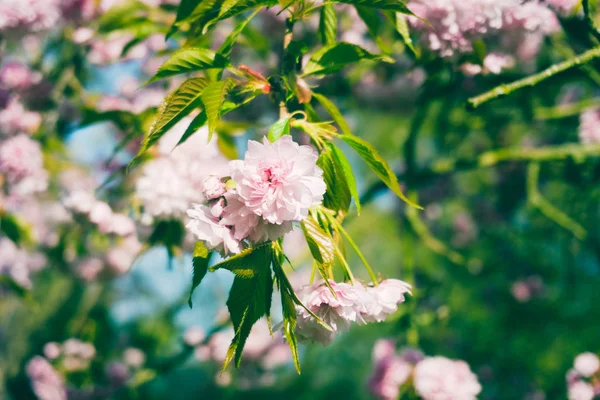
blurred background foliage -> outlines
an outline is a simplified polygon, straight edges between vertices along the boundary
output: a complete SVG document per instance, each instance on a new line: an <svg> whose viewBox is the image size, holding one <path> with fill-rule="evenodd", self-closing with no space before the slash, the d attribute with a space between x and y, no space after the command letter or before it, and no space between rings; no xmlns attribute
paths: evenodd
<svg viewBox="0 0 600 400"><path fill-rule="evenodd" d="M191 256L187 253L170 264L165 248L159 245L143 253L127 274L110 280L82 281L66 269L53 265L36 274L33 289L21 294L3 285L0 303L0 375L4 382L0 397L18 400L34 399L24 367L33 356L42 354L45 344L75 338L94 344L97 354L88 370L70 378L81 387L107 385L106 364L131 346L143 350L147 362L125 386L107 396L117 399L299 399L371 399L366 382L372 371L371 350L376 339L386 337L429 354L466 360L483 385L482 399L517 399L543 392L547 399L565 398L565 374L576 355L583 351L600 352L598 336L600 312L600 163L597 157L552 156L538 162L529 160L536 150L548 146L578 143L581 106L567 115L560 114L570 105L598 94L598 61L588 64L591 70L573 69L540 84L471 110L466 107L467 99L505 82L510 82L590 47L579 15L561 19L563 31L545 38L534 65L498 74L464 76L455 62L424 54L416 61L406 53L397 34L391 29L384 34L397 63L354 67L312 84L339 106L355 134L368 140L391 163L406 191L424 207L424 211L413 210L389 193L358 158L351 158L363 198L363 212L349 215L346 227L381 277L394 277L414 283L414 296L386 323L354 327L329 346L305 345L301 347L302 375L297 375L291 362L277 368L264 384L249 367L219 375L219 363L194 360L193 348L183 343L184 330L198 325L208 332L217 326L231 280L225 273L207 277L194 294L194 309L187 306L191 277ZM119 92L118 76L144 78L139 60L89 67L82 49L71 41L68 30L43 38L53 67L44 74L54 88L54 96L34 108L40 112L58 109L64 98L83 111L72 121L60 113L54 124L41 127L46 153L55 145L89 167L109 158L116 143L129 135L142 137L155 111L97 111L91 99ZM236 64L259 65L268 72L281 45L283 21L263 12L244 33L232 56ZM249 122L249 129L231 142L241 146L245 139L261 137L276 118L277 108L266 97L231 113L230 122ZM298 246L293 257L298 270L309 267L307 249ZM301 26L296 37L312 46L319 38ZM134 153L118 153L124 160L114 172L125 183L125 165ZM117 198L127 184L108 186L107 197ZM167 24L155 22L152 32L166 32ZM358 266L361 261L349 251L349 264ZM514 153L502 160L503 149L516 149ZM18 53L8 40L2 48ZM212 31L198 44L210 43ZM340 26L352 23L342 16ZM64 70L76 77L64 78ZM357 277L369 278L357 269Z"/></svg>

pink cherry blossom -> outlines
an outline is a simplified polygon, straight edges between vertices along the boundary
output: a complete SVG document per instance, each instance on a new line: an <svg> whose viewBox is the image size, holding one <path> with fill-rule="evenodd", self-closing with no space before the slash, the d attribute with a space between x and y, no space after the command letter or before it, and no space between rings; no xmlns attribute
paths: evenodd
<svg viewBox="0 0 600 400"><path fill-rule="evenodd" d="M591 109L582 113L580 116L579 139L582 144L592 145L595 144L600 144L600 109Z"/></svg>
<svg viewBox="0 0 600 400"><path fill-rule="evenodd" d="M186 227L197 239L204 242L209 249L216 249L226 255L232 253L239 253L241 249L240 243L234 237L231 230L227 227L220 224L218 219L212 216L210 209L206 206L198 204L193 204L193 208L187 211L187 214L190 219Z"/></svg>
<svg viewBox="0 0 600 400"><path fill-rule="evenodd" d="M428 357L418 363L415 368L414 375L414 386L417 393L425 400L471 400L476 399L482 388L476 376L470 369L468 364L460 360L453 360L440 356Z"/></svg>
<svg viewBox="0 0 600 400"><path fill-rule="evenodd" d="M48 183L48 175L43 165L43 156L40 144L27 136L22 134L0 142L0 173L4 174L6 179L11 186L11 191L18 195L25 195L46 190Z"/></svg>
<svg viewBox="0 0 600 400"><path fill-rule="evenodd" d="M411 294L411 285L400 280L394 279L388 279L382 281L379 285L366 289L372 297L373 301L368 302L369 307L364 318L370 322L381 322L385 320L387 316L397 311L398 304L404 302L406 293Z"/></svg>
<svg viewBox="0 0 600 400"><path fill-rule="evenodd" d="M21 133L34 133L40 127L42 120L41 115L36 112L27 111L19 101L13 98L4 109L0 109L0 135L13 135Z"/></svg>
<svg viewBox="0 0 600 400"><path fill-rule="evenodd" d="M369 387L371 391L377 398L385 400L394 400L398 399L400 392L400 386L406 382L409 378L413 368L411 364L404 360L400 357L393 355L384 358L376 362L374 371L369 381Z"/></svg>
<svg viewBox="0 0 600 400"><path fill-rule="evenodd" d="M290 136L285 136L273 143L269 143L265 138L262 144L255 141L249 141L244 160L230 161L231 175L237 184L237 191L249 209L269 222L275 224L281 224L287 221L301 221L307 217L309 208L322 202L326 187L322 176L323 172L316 164L318 155L310 146L301 146L294 142Z"/></svg>
<svg viewBox="0 0 600 400"><path fill-rule="evenodd" d="M594 388L588 383L584 381L578 381L569 386L568 391L568 400L593 400L595 395Z"/></svg>
<svg viewBox="0 0 600 400"><path fill-rule="evenodd" d="M225 185L220 177L213 175L209 175L203 182L203 188L204 194L207 199L215 199L220 197L224 195L226 190Z"/></svg>
<svg viewBox="0 0 600 400"><path fill-rule="evenodd" d="M26 89L35 83L39 82L41 76L30 70L26 65L19 62L10 61L5 64L0 71L0 84L10 89L14 89L21 90Z"/></svg>

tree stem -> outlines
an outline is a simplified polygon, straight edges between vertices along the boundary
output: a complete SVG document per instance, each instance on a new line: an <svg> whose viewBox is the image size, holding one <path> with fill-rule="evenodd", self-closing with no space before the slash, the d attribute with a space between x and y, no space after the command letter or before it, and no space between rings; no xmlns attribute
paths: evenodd
<svg viewBox="0 0 600 400"><path fill-rule="evenodd" d="M281 75L284 76L288 75L289 71L287 50L293 38L293 32L294 22L292 18L287 18L286 20L285 31L283 39L283 48L281 60ZM279 106L280 111L279 113L280 119L286 118L289 113L284 99L280 101Z"/></svg>
<svg viewBox="0 0 600 400"><path fill-rule="evenodd" d="M468 107L474 109L478 107L482 104L498 98L503 97L516 91L526 87L532 87L543 81L569 69L580 66L600 57L600 47L596 47L585 52L578 56L552 66L539 73L531 75L527 77L508 84L503 84L498 86L493 89L478 96L468 99Z"/></svg>

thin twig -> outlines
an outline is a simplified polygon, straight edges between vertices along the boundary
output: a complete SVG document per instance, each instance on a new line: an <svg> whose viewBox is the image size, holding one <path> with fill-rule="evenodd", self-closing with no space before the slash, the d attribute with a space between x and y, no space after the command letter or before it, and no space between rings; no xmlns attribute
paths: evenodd
<svg viewBox="0 0 600 400"><path fill-rule="evenodd" d="M498 86L491 90L468 100L468 107L474 109L485 103L495 99L500 98L526 87L532 87L549 78L560 73L585 64L597 58L600 58L600 47L596 47L585 52L578 56L552 66L539 73L534 74L527 77L508 84L503 84Z"/></svg>

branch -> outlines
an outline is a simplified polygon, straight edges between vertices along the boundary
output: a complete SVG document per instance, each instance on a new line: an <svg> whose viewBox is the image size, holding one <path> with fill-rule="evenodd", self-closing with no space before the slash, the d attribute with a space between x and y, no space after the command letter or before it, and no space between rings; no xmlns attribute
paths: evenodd
<svg viewBox="0 0 600 400"><path fill-rule="evenodd" d="M533 162L529 164L527 174L527 194L530 203L549 219L572 233L578 240L584 240L587 235L586 229L562 211L554 206L546 199L542 195L539 191L538 186L540 168L540 164L537 162Z"/></svg>
<svg viewBox="0 0 600 400"><path fill-rule="evenodd" d="M596 47L585 52L580 55L560 63L554 65L541 72L513 82L508 84L503 84L498 86L493 89L478 96L468 99L468 108L475 109L482 104L497 98L503 97L523 88L528 87L532 87L545 80L565 71L585 64L597 58L600 58L600 47Z"/></svg>
<svg viewBox="0 0 600 400"><path fill-rule="evenodd" d="M589 0L582 0L582 4L584 13L584 16L590 32L596 39L600 41L600 31L595 25L594 16L593 16L589 2Z"/></svg>

